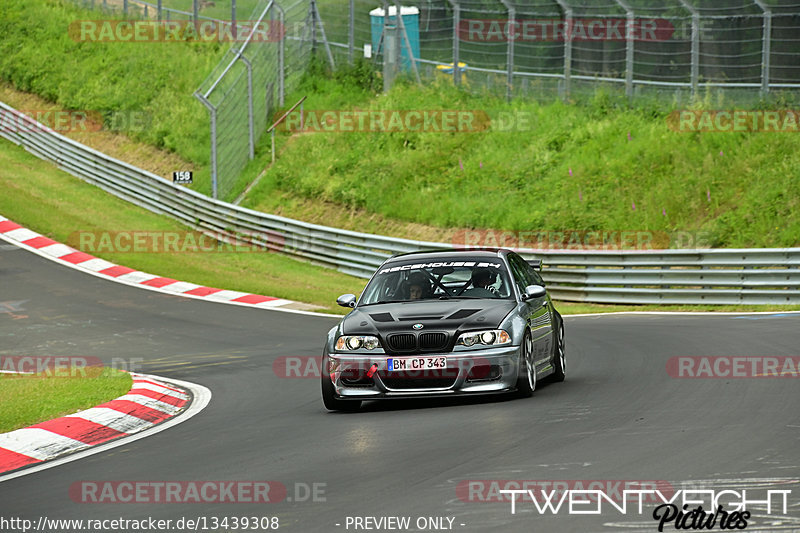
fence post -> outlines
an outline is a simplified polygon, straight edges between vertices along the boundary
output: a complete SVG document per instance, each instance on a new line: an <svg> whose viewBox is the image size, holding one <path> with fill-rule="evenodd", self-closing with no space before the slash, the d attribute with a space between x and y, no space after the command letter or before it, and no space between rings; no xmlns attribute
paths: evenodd
<svg viewBox="0 0 800 533"><path fill-rule="evenodd" d="M456 86L460 85L461 79L461 75L459 66L460 58L460 48L459 33L460 19L460 5L457 0L447 0L453 8L453 81Z"/></svg>
<svg viewBox="0 0 800 533"><path fill-rule="evenodd" d="M625 81L626 95L630 100L633 96L634 54L634 32L635 16L631 7L623 0L616 0L617 4L621 6L626 12L626 74Z"/></svg>
<svg viewBox="0 0 800 533"><path fill-rule="evenodd" d="M236 0L231 0L231 28L234 41L237 40L238 33L237 20L237 13ZM268 31L272 31L271 26ZM256 31L255 27L253 30Z"/></svg>
<svg viewBox="0 0 800 533"><path fill-rule="evenodd" d="M348 41L348 59L351 66L354 62L354 33L355 17L354 10L355 12L354 0L349 0L349 4Z"/></svg>
<svg viewBox="0 0 800 533"><path fill-rule="evenodd" d="M209 110L210 116L211 157L211 168L212 190L212 198L217 199L217 114L217 110L208 100L205 96L198 92L193 93Z"/></svg>
<svg viewBox="0 0 800 533"><path fill-rule="evenodd" d="M753 0L763 12L763 26L762 49L761 94L766 95L769 91L770 59L771 52L772 14L770 8L763 3L763 0Z"/></svg>
<svg viewBox="0 0 800 533"><path fill-rule="evenodd" d="M408 36L402 16L400 1L396 0L395 1L397 25L402 33L402 40L405 41L408 54L417 83L421 83L421 80L417 66L417 62ZM398 59L401 55L398 50Z"/></svg>
<svg viewBox="0 0 800 533"><path fill-rule="evenodd" d="M335 64L331 49L325 33L324 26L318 11L316 3L316 0L310 0L310 10L312 29L312 54L316 46L316 38L317 24L319 24L319 29L328 59L332 70L335 70Z"/></svg>
<svg viewBox="0 0 800 533"><path fill-rule="evenodd" d="M384 0L384 4L383 49L383 65L384 93L390 90L393 83L396 71L397 41L397 26L390 24L389 9L388 2Z"/></svg>
<svg viewBox="0 0 800 533"><path fill-rule="evenodd" d="M507 28L506 32L508 41L507 48L507 64L506 99L510 102L512 98L514 55L514 43L516 37L514 33L515 21L515 7L509 3L509 0L500 0L502 4L506 7L508 14Z"/></svg>
<svg viewBox="0 0 800 533"><path fill-rule="evenodd" d="M247 70L248 96L248 117L249 139L249 156L250 160L254 160L254 116L253 93L253 72L252 63L239 51L237 51L237 56L245 63Z"/></svg>
<svg viewBox="0 0 800 533"><path fill-rule="evenodd" d="M573 14L572 8L562 0L556 0L564 13L565 29L564 52L564 99L567 100L571 92L571 73L572 51L572 42Z"/></svg>
<svg viewBox="0 0 800 533"><path fill-rule="evenodd" d="M285 89L285 43L286 39L285 22L285 14L283 9L277 3L273 5L278 8L279 15L280 31L281 38L280 38L278 54L279 71L278 75L279 103L280 108L284 105Z"/></svg>

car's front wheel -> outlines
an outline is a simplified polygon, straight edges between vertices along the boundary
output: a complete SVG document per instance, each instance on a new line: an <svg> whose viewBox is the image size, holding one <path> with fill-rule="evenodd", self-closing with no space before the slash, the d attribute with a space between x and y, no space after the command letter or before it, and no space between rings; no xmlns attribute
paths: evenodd
<svg viewBox="0 0 800 533"><path fill-rule="evenodd" d="M323 357L322 366L321 387L323 403L326 409L333 411L348 411L350 412L359 410L362 402L359 400L342 400L336 397L334 387L329 376L326 372L328 365L327 357Z"/></svg>
<svg viewBox="0 0 800 533"><path fill-rule="evenodd" d="M521 397L531 397L536 387L537 378L536 374L535 365L533 359L533 343L530 332L526 331L520 349L518 378L517 381L517 391Z"/></svg>

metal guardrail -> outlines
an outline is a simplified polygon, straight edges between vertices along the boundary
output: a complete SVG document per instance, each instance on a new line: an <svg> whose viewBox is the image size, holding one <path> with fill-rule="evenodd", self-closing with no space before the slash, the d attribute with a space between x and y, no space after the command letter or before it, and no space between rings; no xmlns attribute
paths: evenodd
<svg viewBox="0 0 800 533"><path fill-rule="evenodd" d="M0 102L0 111L18 116L15 124L27 124L31 127L0 128L0 135L66 171L120 198L154 212L169 216L194 229L257 245L363 278L369 277L380 263L392 254L434 248L454 248L453 243L440 243L394 238L327 227L255 211L213 199L94 150L55 132ZM584 251L519 249L527 259L540 259L544 264L543 276L553 297L563 300L603 303L756 304L800 304L800 248L781 249L712 249L644 251Z"/></svg>

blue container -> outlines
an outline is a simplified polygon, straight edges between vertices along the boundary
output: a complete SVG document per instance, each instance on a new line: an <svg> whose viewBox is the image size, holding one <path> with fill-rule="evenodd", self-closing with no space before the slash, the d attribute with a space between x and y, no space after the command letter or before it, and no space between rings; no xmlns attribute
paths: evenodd
<svg viewBox="0 0 800 533"><path fill-rule="evenodd" d="M400 12L414 58L418 59L420 55L419 8L414 7L401 7ZM402 70L411 71L412 69L408 51L408 46L405 40L399 25L396 20L397 12L396 6L389 6L388 12L389 16L389 22L394 23L398 28L398 44L401 49L400 67ZM377 53L383 30L385 13L383 8L377 8L370 11L371 29L371 34L373 53ZM382 54L385 49L385 43L380 50Z"/></svg>

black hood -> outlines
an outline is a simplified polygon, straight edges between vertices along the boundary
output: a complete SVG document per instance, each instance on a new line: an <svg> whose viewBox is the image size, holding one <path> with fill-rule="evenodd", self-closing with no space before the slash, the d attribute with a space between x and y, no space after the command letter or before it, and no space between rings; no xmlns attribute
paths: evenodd
<svg viewBox="0 0 800 533"><path fill-rule="evenodd" d="M518 304L513 300L462 299L426 300L418 302L411 302L376 304L357 308L343 320L343 334L352 335L356 334L377 335L380 339L383 346L390 352L426 351L424 350L391 350L391 344L387 345L387 336L396 333L410 333L416 336L425 333L442 332L447 334L447 351L451 350L458 334L469 330L497 328L501 322ZM414 324L422 324L422 329L413 329Z"/></svg>

